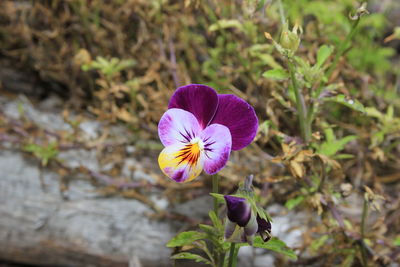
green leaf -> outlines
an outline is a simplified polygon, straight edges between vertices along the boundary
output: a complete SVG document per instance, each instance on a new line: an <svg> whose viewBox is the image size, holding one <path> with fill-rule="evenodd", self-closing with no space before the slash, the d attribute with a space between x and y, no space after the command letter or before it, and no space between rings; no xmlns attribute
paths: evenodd
<svg viewBox="0 0 400 267"><path fill-rule="evenodd" d="M205 232L206 233L210 235L214 235L216 231L215 228L209 225L201 224L199 224L199 228Z"/></svg>
<svg viewBox="0 0 400 267"><path fill-rule="evenodd" d="M261 237L257 236L254 241L253 246L255 247L262 248L276 252L284 255L290 258L291 259L296 260L297 256L294 251L287 247L287 246L284 242L279 239L275 237L271 238L268 242L264 242Z"/></svg>
<svg viewBox="0 0 400 267"><path fill-rule="evenodd" d="M323 245L324 245L329 238L329 236L327 235L323 235L317 239L314 240L311 244L311 246L312 250L316 251Z"/></svg>
<svg viewBox="0 0 400 267"><path fill-rule="evenodd" d="M284 80L289 78L289 75L287 71L283 69L272 69L267 71L262 74L263 77L266 78L278 80Z"/></svg>
<svg viewBox="0 0 400 267"><path fill-rule="evenodd" d="M245 31L241 22L237 20L232 20L222 19L215 23L209 26L208 30L211 32L216 31L221 29L230 28L236 28L240 30L241 31Z"/></svg>
<svg viewBox="0 0 400 267"><path fill-rule="evenodd" d="M356 111L358 111L364 113L366 112L365 108L361 102L360 102L356 99L347 99L345 95L341 94L338 95L333 97L330 97L324 98L325 103L326 102L334 102L339 103L348 107Z"/></svg>
<svg viewBox="0 0 400 267"><path fill-rule="evenodd" d="M339 151L343 149L344 149L345 145L351 141L357 139L358 137L354 135L350 135L338 140L333 139L329 139L327 138L326 142L323 142L318 149L318 152L327 156L333 156Z"/></svg>
<svg viewBox="0 0 400 267"><path fill-rule="evenodd" d="M224 204L225 204L225 199L223 194L214 193L210 193L211 196L217 199L219 203Z"/></svg>
<svg viewBox="0 0 400 267"><path fill-rule="evenodd" d="M186 259L193 260L196 262L200 262L211 265L213 264L207 259L199 255L187 252L181 252L183 253L179 253L172 256L171 259Z"/></svg>
<svg viewBox="0 0 400 267"><path fill-rule="evenodd" d="M286 200L285 207L290 210L291 210L297 206L304 201L304 196L300 195L301 196L298 196L294 198L290 199L287 202Z"/></svg>
<svg viewBox="0 0 400 267"><path fill-rule="evenodd" d="M216 227L218 229L223 229L223 226L220 220L217 215L216 215L214 211L210 211L209 214L209 216L213 223L214 227Z"/></svg>
<svg viewBox="0 0 400 267"><path fill-rule="evenodd" d="M193 242L198 240L203 239L206 237L205 233L201 233L196 231L185 231L187 232L182 232L180 233L169 241L166 246L169 247L176 247L188 245L192 244Z"/></svg>
<svg viewBox="0 0 400 267"><path fill-rule="evenodd" d="M332 53L334 49L333 48L332 46L331 46L324 45L320 47L317 53L317 61L316 65L319 69L322 66Z"/></svg>
<svg viewBox="0 0 400 267"><path fill-rule="evenodd" d="M396 237L394 241L394 245L396 246L400 246L400 235Z"/></svg>
<svg viewBox="0 0 400 267"><path fill-rule="evenodd" d="M57 147L57 144L53 142L46 146L42 146L37 144L28 144L23 147L23 150L27 152L31 152L34 156L41 160L42 165L45 166L47 165L48 161L54 158L58 155L59 151Z"/></svg>

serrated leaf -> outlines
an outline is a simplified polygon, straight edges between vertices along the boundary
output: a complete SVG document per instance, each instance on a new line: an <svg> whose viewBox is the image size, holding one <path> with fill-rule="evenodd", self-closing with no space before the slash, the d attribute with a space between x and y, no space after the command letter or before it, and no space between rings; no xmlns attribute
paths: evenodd
<svg viewBox="0 0 400 267"><path fill-rule="evenodd" d="M253 246L255 247L262 248L276 252L286 256L290 258L291 259L296 260L297 256L294 251L289 248L283 241L275 237L271 238L268 242L264 242L261 237L257 236L254 241Z"/></svg>
<svg viewBox="0 0 400 267"><path fill-rule="evenodd" d="M266 78L278 80L284 80L289 78L289 75L287 71L283 69L272 69L267 71L262 74L263 77Z"/></svg>
<svg viewBox="0 0 400 267"><path fill-rule="evenodd" d="M324 45L320 47L317 53L317 61L316 65L319 69L322 66L332 53L334 49L333 48L332 46L331 46Z"/></svg>
<svg viewBox="0 0 400 267"><path fill-rule="evenodd" d="M206 234L195 231L185 231L187 232L182 232L180 233L169 241L166 246L169 247L176 247L188 245L192 244L193 242L198 240L203 239L206 237Z"/></svg>
<svg viewBox="0 0 400 267"><path fill-rule="evenodd" d="M218 229L223 229L223 226L220 220L217 215L216 215L214 211L210 211L209 214L209 216L215 228L216 227Z"/></svg>
<svg viewBox="0 0 400 267"><path fill-rule="evenodd" d="M183 252L181 253L176 254L172 256L171 255L171 259L186 259L193 260L196 262L200 262L211 265L213 264L207 259L199 255L187 252Z"/></svg>
<svg viewBox="0 0 400 267"><path fill-rule="evenodd" d="M215 228L209 225L201 224L199 224L199 228L205 232L210 235L213 235L215 232Z"/></svg>
<svg viewBox="0 0 400 267"><path fill-rule="evenodd" d="M300 195L301 196L298 196L294 198L290 199L287 202L286 200L285 207L289 210L291 210L300 204L304 201L304 196Z"/></svg>

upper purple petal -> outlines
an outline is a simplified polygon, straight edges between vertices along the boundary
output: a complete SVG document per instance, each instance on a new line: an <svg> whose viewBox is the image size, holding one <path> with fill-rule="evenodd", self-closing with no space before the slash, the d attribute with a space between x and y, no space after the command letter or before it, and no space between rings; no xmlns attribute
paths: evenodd
<svg viewBox="0 0 400 267"><path fill-rule="evenodd" d="M231 133L232 139L232 150L239 150L245 147L250 144L256 135L258 127L258 120L254 110L247 102L240 98L236 96L232 95L218 95L219 101L217 110L211 124L215 124L215 123L224 125L228 127Z"/></svg>
<svg viewBox="0 0 400 267"><path fill-rule="evenodd" d="M202 140L204 147L204 155L205 153L204 162L204 169L206 173L210 174L214 174L221 170L226 164L228 160L230 155L232 142L231 139L231 135L229 129L225 126L218 124L214 124L207 127L201 132L199 136Z"/></svg>
<svg viewBox="0 0 400 267"><path fill-rule="evenodd" d="M217 109L218 103L218 96L216 92L213 88L204 85L198 84L191 84L185 86L179 87L172 96L170 100L168 108L177 108L185 110L192 113L197 119L202 129L206 127L214 116Z"/></svg>
<svg viewBox="0 0 400 267"><path fill-rule="evenodd" d="M244 198L226 195L224 196L227 206L227 215L229 220L236 223L240 226L242 227L246 226L250 219L251 215L251 208L246 199Z"/></svg>
<svg viewBox="0 0 400 267"><path fill-rule="evenodd" d="M181 109L169 109L162 116L158 125L158 133L161 141L164 146L168 146L181 143L187 143L189 142L200 133L201 129L199 124L197 120L192 113L186 111Z"/></svg>

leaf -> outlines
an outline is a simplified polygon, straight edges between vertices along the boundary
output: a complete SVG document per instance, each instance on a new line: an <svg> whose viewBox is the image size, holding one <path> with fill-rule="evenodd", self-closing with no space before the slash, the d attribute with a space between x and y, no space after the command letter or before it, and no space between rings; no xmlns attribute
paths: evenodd
<svg viewBox="0 0 400 267"><path fill-rule="evenodd" d="M209 225L201 224L199 224L199 228L208 234L213 235L215 232L215 228Z"/></svg>
<svg viewBox="0 0 400 267"><path fill-rule="evenodd" d="M289 74L283 69L272 69L267 71L262 74L263 77L266 78L277 80L284 80L289 78Z"/></svg>
<svg viewBox="0 0 400 267"><path fill-rule="evenodd" d="M223 226L220 220L217 215L216 215L214 211L210 211L209 214L209 216L211 220L213 223L214 227L216 227L218 229L223 229Z"/></svg>
<svg viewBox="0 0 400 267"><path fill-rule="evenodd" d="M296 260L297 256L294 251L287 247L287 246L284 242L279 239L275 237L271 238L268 242L264 242L261 237L257 236L254 241L253 246L256 247L265 249L273 251L284 255L290 258L291 259Z"/></svg>
<svg viewBox="0 0 400 267"><path fill-rule="evenodd" d="M358 111L364 113L366 112L366 110L362 103L360 102L356 99L347 99L345 95L341 94L331 97L324 98L324 101L333 102L339 103L348 107L356 111Z"/></svg>
<svg viewBox="0 0 400 267"><path fill-rule="evenodd" d="M202 233L195 231L185 231L187 232L182 232L180 233L169 241L166 246L169 247L177 247L191 244L195 241L205 238L207 236L203 233Z"/></svg>
<svg viewBox="0 0 400 267"><path fill-rule="evenodd" d="M304 201L304 196L300 195L295 198L289 199L290 200L286 201L285 206L287 209L291 210L300 204Z"/></svg>
<svg viewBox="0 0 400 267"><path fill-rule="evenodd" d="M319 69L322 66L332 53L334 49L332 46L322 45L319 49L317 53L317 61L316 65Z"/></svg>
<svg viewBox="0 0 400 267"><path fill-rule="evenodd" d="M256 11L260 11L265 5L266 0L260 0L257 5Z"/></svg>
<svg viewBox="0 0 400 267"><path fill-rule="evenodd" d="M23 150L27 152L31 152L34 156L40 159L43 166L46 166L49 160L54 158L58 155L59 151L57 147L57 144L53 142L46 146L42 146L37 144L30 144L23 146Z"/></svg>
<svg viewBox="0 0 400 267"><path fill-rule="evenodd" d="M343 139L335 140L334 137L332 141L327 138L326 142L323 142L318 149L318 153L328 156L333 156L339 151L343 149L344 149L345 145L351 141L357 139L358 137L354 135L350 135L342 138Z"/></svg>
<svg viewBox="0 0 400 267"><path fill-rule="evenodd" d="M400 246L400 235L396 237L394 241L394 245L396 246Z"/></svg>
<svg viewBox="0 0 400 267"><path fill-rule="evenodd" d="M314 240L311 244L311 246L312 250L316 251L323 245L324 245L329 238L329 236L327 235L323 235L317 239Z"/></svg>
<svg viewBox="0 0 400 267"><path fill-rule="evenodd" d="M183 252L181 253L176 254L172 256L171 255L171 259L186 259L193 260L196 262L200 262L211 265L213 264L207 259L199 255L187 252Z"/></svg>
<svg viewBox="0 0 400 267"><path fill-rule="evenodd" d="M225 204L225 199L223 194L214 193L210 193L211 196L217 199L219 203Z"/></svg>
<svg viewBox="0 0 400 267"><path fill-rule="evenodd" d="M211 32L216 31L221 29L230 28L236 28L240 30L241 31L245 31L241 22L237 20L232 20L222 19L217 22L209 26L208 30Z"/></svg>

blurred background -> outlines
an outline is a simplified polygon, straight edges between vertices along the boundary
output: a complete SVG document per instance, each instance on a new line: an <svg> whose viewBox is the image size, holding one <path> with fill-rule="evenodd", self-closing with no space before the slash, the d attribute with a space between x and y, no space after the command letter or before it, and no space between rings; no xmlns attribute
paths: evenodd
<svg viewBox="0 0 400 267"><path fill-rule="evenodd" d="M313 151L324 156L326 165L326 188L320 193L313 184L321 170L318 160L312 159L297 162L306 178L295 178L291 168L296 152L282 148L300 138L296 107L288 92L288 81L262 75L268 70L286 67L286 62L263 32L268 32L278 41L284 16L292 26L296 23L302 27L301 43L296 55L313 65L316 61L319 47L326 45L333 48L333 55L352 27L350 17L361 3L353 0L181 0L64 0L20 1L1 0L0 8L0 266L145 266L173 266L170 256L174 251L164 246L179 231L193 229L199 223L209 223L207 214L212 206L210 177L204 175L188 184L176 184L162 174L156 160L162 147L157 134L157 123L167 108L169 98L177 87L191 83L207 84L221 93L234 94L246 100L255 108L260 125L255 142L241 151L233 152L227 166L219 173L221 193L233 193L238 183L248 174L255 174L255 189L263 206L274 219L272 233L297 252L298 260L294 261L280 255L249 248L240 250L239 266L361 266L360 253L356 248L360 242L360 228L365 227L365 240L370 266L398 266L400 251L400 166L400 2L396 0L367 1L370 14L362 17L352 43L329 78L327 89L334 95L343 95L347 101L323 101L313 126ZM365 221L362 216L366 193L371 208ZM314 89L305 83L307 90ZM178 267L187 263L177 262Z"/></svg>

